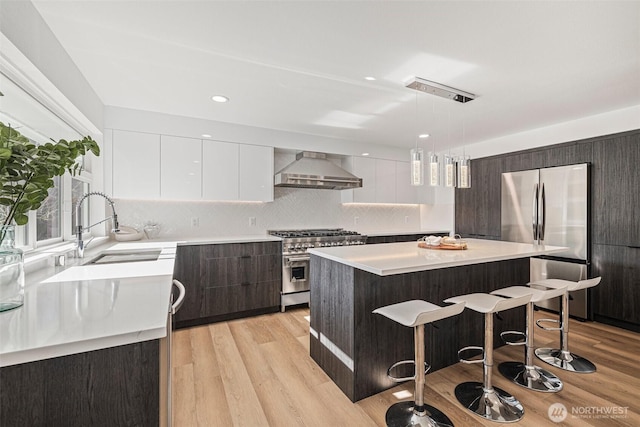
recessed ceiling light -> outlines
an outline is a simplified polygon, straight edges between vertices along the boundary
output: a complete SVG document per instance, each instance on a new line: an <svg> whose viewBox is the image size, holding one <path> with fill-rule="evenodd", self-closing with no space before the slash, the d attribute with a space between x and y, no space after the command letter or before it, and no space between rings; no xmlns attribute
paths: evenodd
<svg viewBox="0 0 640 427"><path fill-rule="evenodd" d="M361 154L363 155L361 156L368 156L371 154L367 152L365 152Z"/></svg>
<svg viewBox="0 0 640 427"><path fill-rule="evenodd" d="M376 79L376 78L371 76L367 76L366 78L365 76L365 80L371 81L375 81Z"/></svg>
<svg viewBox="0 0 640 427"><path fill-rule="evenodd" d="M202 134L201 136L205 138L210 138L213 137L209 134Z"/></svg>
<svg viewBox="0 0 640 427"><path fill-rule="evenodd" d="M418 137L422 139L426 139L426 138L430 137L430 134L426 134L426 133L424 134L420 134Z"/></svg>
<svg viewBox="0 0 640 427"><path fill-rule="evenodd" d="M221 95L213 95L211 99L216 102L223 103L228 102L229 100L229 98L225 96Z"/></svg>

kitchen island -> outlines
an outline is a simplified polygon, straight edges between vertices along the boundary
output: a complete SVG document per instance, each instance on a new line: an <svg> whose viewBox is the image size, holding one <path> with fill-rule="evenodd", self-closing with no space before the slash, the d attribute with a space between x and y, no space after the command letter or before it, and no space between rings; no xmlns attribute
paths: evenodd
<svg viewBox="0 0 640 427"><path fill-rule="evenodd" d="M529 257L560 252L566 248L474 239L467 239L468 250L448 250L420 249L415 242L310 249L311 258L310 277L311 297L310 353L312 357L352 401L357 401L396 385L386 376L387 368L397 361L414 359L413 331L371 312L378 307L413 299L421 299L440 305L448 297L475 292L487 292L511 285L526 284L529 280ZM466 309L461 315L439 321L426 331L426 361L436 370L458 362L457 350L467 345L482 345L484 328L481 316ZM495 323L494 342L500 346L499 333L503 330L524 330L524 307L501 313L502 320Z"/></svg>

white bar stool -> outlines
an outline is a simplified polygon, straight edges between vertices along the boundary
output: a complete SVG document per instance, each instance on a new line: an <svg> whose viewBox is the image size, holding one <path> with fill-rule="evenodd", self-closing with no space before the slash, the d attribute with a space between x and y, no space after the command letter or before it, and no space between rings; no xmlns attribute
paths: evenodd
<svg viewBox="0 0 640 427"><path fill-rule="evenodd" d="M526 286L512 286L491 292L491 294L512 298L527 295L532 295L531 300L527 305L526 320L526 328L524 333L517 331L505 331L501 335L508 345L525 345L524 363L511 361L501 363L498 368L502 375L519 385L535 391L546 392L557 392L562 389L563 383L556 375L533 364L534 346L534 303L562 296L566 288L548 289L544 290L531 288ZM510 343L505 337L509 335L524 335L524 342Z"/></svg>
<svg viewBox="0 0 640 427"><path fill-rule="evenodd" d="M541 360L553 366L569 371L581 373L591 373L596 371L596 366L588 360L569 351L568 346L569 324L569 292L589 288L597 285L601 282L601 277L596 277L591 279L583 280L576 282L558 279L550 279L540 280L529 283L529 285L543 286L547 288L566 288L561 297L560 313L559 316L560 320L550 319L540 319L535 323L543 329L555 331L556 330L560 331L560 349L544 348L539 348L535 350L536 356ZM550 322L559 323L559 327L555 328L545 327L540 324L546 322Z"/></svg>
<svg viewBox="0 0 640 427"><path fill-rule="evenodd" d="M449 426L453 425L447 416L439 410L424 403L424 389L426 373L430 367L422 369L425 363L424 325L439 320L459 314L463 311L465 303L458 303L444 307L420 300L412 300L386 306L376 309L373 313L382 315L405 326L414 328L415 361L411 360L396 362L387 371L387 376L397 382L415 380L415 388L414 401L405 401L394 404L386 411L386 424L390 427L418 426L422 427ZM398 378L391 375L391 370L403 364L415 364L414 376L410 377Z"/></svg>
<svg viewBox="0 0 640 427"><path fill-rule="evenodd" d="M493 295L482 293L473 293L449 298L444 302L452 303L465 302L467 308L485 314L484 347L471 346L462 348L457 354L471 350L481 350L484 358L476 360L467 360L459 356L462 363L483 363L483 382L467 382L459 384L454 391L459 402L466 408L485 419L497 422L516 422L524 416L524 409L520 402L513 396L505 391L492 385L493 351L493 314L495 313L527 304L531 299L531 294L507 299Z"/></svg>

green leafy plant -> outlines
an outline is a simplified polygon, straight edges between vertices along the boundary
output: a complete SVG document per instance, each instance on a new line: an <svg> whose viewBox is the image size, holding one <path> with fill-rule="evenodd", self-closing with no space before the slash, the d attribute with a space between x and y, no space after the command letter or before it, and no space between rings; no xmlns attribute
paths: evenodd
<svg viewBox="0 0 640 427"><path fill-rule="evenodd" d="M90 152L99 157L100 152L99 145L90 137L85 137L81 140L67 141L63 139L39 145L35 144L14 129L0 122L0 209L0 219L3 226L12 224L23 225L28 222L28 211L38 209L47 197L49 189L54 186L54 177L63 175L67 171L73 175L80 173L82 168L78 160L80 156Z"/></svg>

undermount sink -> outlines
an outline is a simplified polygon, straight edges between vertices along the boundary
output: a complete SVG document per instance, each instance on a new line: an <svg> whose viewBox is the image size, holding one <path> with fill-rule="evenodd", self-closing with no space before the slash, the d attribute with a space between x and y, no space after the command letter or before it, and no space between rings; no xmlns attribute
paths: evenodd
<svg viewBox="0 0 640 427"><path fill-rule="evenodd" d="M155 249L153 250L143 250L115 252L105 252L83 264L86 265L98 265L118 263L124 263L148 261L156 261L161 253L161 249Z"/></svg>

